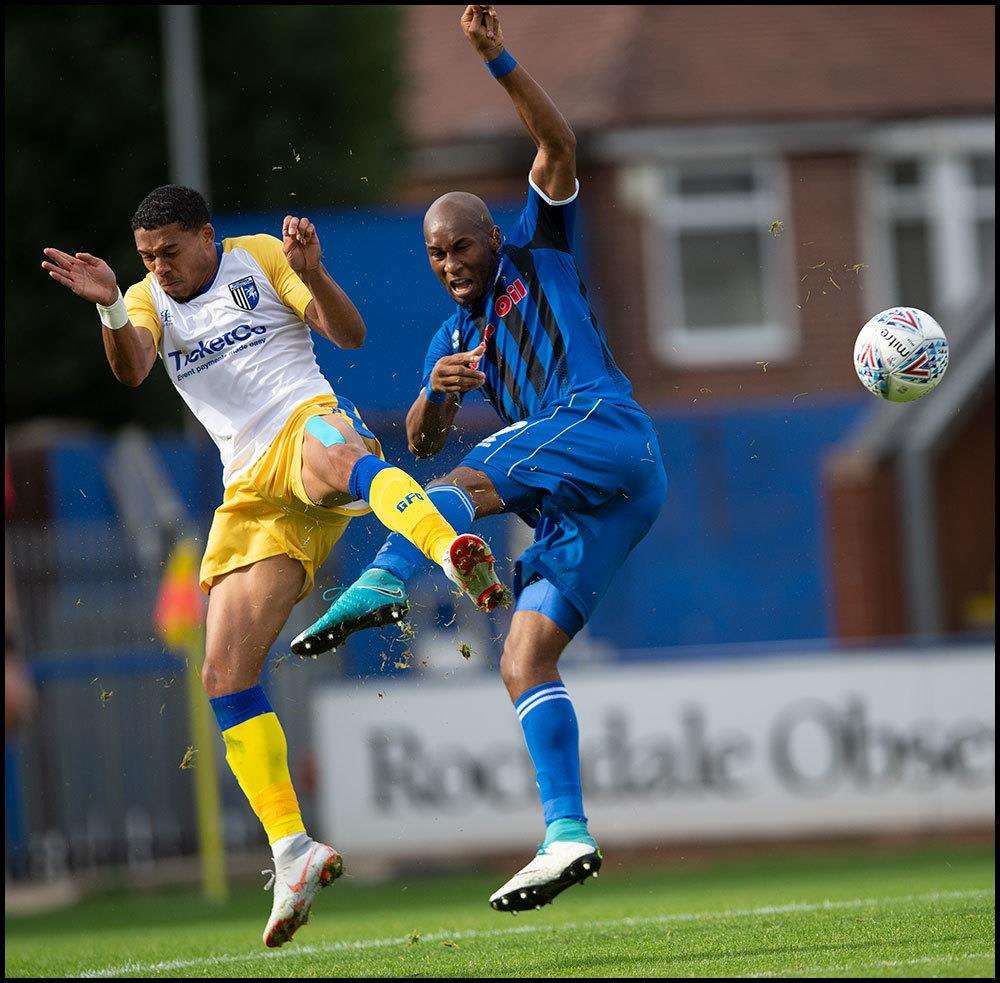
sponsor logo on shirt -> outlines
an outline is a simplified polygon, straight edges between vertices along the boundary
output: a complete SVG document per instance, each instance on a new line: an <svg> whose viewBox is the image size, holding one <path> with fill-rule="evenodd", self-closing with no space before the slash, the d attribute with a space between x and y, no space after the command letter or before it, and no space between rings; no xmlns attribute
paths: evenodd
<svg viewBox="0 0 1000 983"><path fill-rule="evenodd" d="M506 289L506 293L498 298L495 303L495 311L499 317L504 317L509 314L515 304L526 298L527 292L522 280L518 278Z"/></svg>
<svg viewBox="0 0 1000 983"><path fill-rule="evenodd" d="M168 353L168 358L173 359L173 365L175 372L179 372L182 368L204 359L209 359L214 356L218 356L234 346L247 341L255 335L265 335L268 329L266 325L255 325L241 324L226 333L208 341L199 341L197 347L189 351L177 350ZM262 343L263 339L257 338L250 344L257 344Z"/></svg>

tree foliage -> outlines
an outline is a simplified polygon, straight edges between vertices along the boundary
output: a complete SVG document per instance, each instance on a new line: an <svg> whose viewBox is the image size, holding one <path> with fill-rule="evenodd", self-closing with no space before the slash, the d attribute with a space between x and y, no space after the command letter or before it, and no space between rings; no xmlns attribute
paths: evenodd
<svg viewBox="0 0 1000 983"><path fill-rule="evenodd" d="M111 262L123 288L143 275L127 222L136 204L151 188L169 181L162 72L160 13L157 7L128 5L38 6L6 8L6 296L5 369L7 422L42 416L77 417L112 426L131 420L154 426L178 426L181 404L159 366L137 393L116 384L105 361L95 314L86 304L50 282L40 268L42 246L94 252ZM211 172L210 197L214 212L287 212L383 199L399 166L400 142L396 113L398 12L388 7L218 6L200 7L203 75Z"/></svg>

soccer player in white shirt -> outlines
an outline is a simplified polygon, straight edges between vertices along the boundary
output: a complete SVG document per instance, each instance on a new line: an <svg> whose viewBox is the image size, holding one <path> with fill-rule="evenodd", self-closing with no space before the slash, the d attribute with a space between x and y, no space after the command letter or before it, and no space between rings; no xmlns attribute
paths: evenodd
<svg viewBox="0 0 1000 983"><path fill-rule="evenodd" d="M486 611L509 601L509 591L495 578L491 550L479 537L456 534L413 478L384 462L379 442L350 401L334 393L315 361L310 328L341 348L360 348L366 329L360 313L322 265L319 236L309 218L285 217L281 240L265 234L216 241L206 200L194 190L168 184L149 193L132 218L135 244L149 274L121 296L114 271L97 256L45 248L42 266L53 280L98 306L107 357L116 379L133 388L143 383L158 356L179 393L216 442L224 465L224 501L215 514L200 572L201 585L209 595L203 680L225 741L228 763L267 833L275 858L274 902L263 940L268 947L281 946L307 919L314 895L343 871L339 853L307 836L288 769L285 736L258 680L266 657L295 604L312 589L314 574L353 517L371 510L392 531L403 533ZM384 624L406 613L403 593L380 609Z"/></svg>

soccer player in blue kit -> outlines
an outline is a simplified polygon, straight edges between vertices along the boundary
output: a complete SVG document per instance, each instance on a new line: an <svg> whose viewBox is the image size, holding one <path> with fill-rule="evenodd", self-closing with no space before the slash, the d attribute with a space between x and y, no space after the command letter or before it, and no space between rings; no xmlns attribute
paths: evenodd
<svg viewBox="0 0 1000 983"><path fill-rule="evenodd" d="M501 674L519 719L535 769L547 831L535 858L489 898L501 912L534 909L599 870L603 856L587 825L581 790L578 725L573 705L557 668L560 655L603 597L614 574L654 522L664 501L666 480L654 426L633 398L630 382L615 364L572 252L577 196L574 133L543 89L505 49L495 8L470 4L460 19L467 38L508 94L538 150L530 173L527 203L511 236L505 239L482 200L468 193L451 192L431 204L422 228L431 267L458 307L432 338L425 362L423 388L406 417L410 449L421 458L437 454L444 446L465 393L479 388L507 426L475 447L455 470L429 487L435 506L459 532L468 529L474 519L513 511L534 527L534 542L517 561L514 586L517 602L501 660ZM292 651L328 651L359 629L390 623L407 602L406 583L429 562L403 537L393 533L364 573L317 622L295 640Z"/></svg>

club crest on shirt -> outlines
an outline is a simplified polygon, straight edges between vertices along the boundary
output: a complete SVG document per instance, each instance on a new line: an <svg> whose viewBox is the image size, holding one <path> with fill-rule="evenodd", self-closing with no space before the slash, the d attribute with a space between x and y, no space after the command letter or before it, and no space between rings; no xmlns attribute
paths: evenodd
<svg viewBox="0 0 1000 983"><path fill-rule="evenodd" d="M253 276L249 276L228 284L229 289L235 303L242 309L246 311L253 311L259 302L260 295Z"/></svg>

